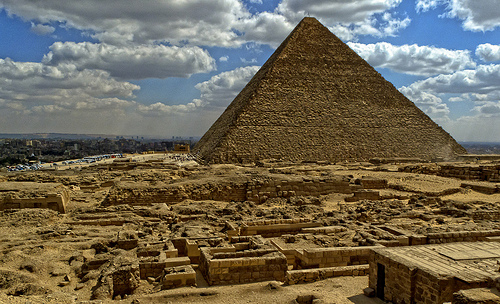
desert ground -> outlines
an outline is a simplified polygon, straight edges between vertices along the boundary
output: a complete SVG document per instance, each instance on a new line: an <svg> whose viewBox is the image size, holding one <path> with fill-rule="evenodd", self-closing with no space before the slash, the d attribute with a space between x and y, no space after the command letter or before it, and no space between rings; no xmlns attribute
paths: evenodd
<svg viewBox="0 0 500 304"><path fill-rule="evenodd" d="M188 256L196 273L196 286L181 286L177 288L165 288L160 277L135 278L128 292L113 293L112 275L124 265L137 272L141 258L139 253L172 240L187 239L196 241L198 247L224 248L231 246L230 235L243 235L244 228L254 222L277 223L299 219L317 228L334 227L319 234L311 230L279 232L261 237L264 248L276 250L274 244L292 250L303 250L309 248L354 247L395 244L398 238L379 227L392 227L409 234L426 236L452 232L500 230L500 182L467 180L424 173L411 173L417 168L429 168L417 172L440 172L432 169L450 164L426 163L421 164L392 162L379 164L367 163L308 163L294 164L275 161L264 162L254 165L200 165L185 156L160 155L136 156L121 161L62 169L0 174L0 197L35 198L51 191L65 191L69 194L64 213L42 208L6 209L0 212L0 303L361 303L382 303L379 299L366 297L362 292L368 285L368 275L344 275L307 282L296 282L285 277L282 281L272 280L210 286L200 269L199 256L190 256L179 249L179 257ZM452 164L465 167L498 166L496 161L478 161ZM246 200L233 200L228 193L246 184ZM313 185L327 187L330 182L345 185L342 191L324 190ZM279 191L265 189L257 193L248 185L271 185ZM288 270L307 268L303 263L288 263ZM381 186L368 190L363 181L375 181ZM135 245L127 248L119 245L124 236ZM306 185L286 192L284 184ZM371 197L356 199L355 191ZM9 184L16 184L16 188L9 189Z"/></svg>

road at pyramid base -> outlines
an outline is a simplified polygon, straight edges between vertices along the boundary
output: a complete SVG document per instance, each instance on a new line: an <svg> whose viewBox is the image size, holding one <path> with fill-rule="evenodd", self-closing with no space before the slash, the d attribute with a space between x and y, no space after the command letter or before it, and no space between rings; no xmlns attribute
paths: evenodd
<svg viewBox="0 0 500 304"><path fill-rule="evenodd" d="M195 146L194 151L200 158L209 163L250 163L265 159L278 159L297 162L302 161L366 161L373 158L387 158L402 157L428 160L439 159L452 159L455 155L467 153L448 133L435 123L365 61L314 18L307 17L303 19Z"/></svg>

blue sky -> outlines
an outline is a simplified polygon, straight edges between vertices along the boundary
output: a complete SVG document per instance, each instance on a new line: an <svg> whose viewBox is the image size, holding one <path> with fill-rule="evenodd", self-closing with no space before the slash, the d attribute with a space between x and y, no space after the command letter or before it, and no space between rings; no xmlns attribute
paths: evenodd
<svg viewBox="0 0 500 304"><path fill-rule="evenodd" d="M481 141L500 142L500 0L358 0L209 0L144 0L140 1L102 0L59 1L0 0L0 133L88 133L149 136L168 138L172 136L201 136L205 132L289 33L305 15L315 17L365 59L421 109L459 141Z"/></svg>

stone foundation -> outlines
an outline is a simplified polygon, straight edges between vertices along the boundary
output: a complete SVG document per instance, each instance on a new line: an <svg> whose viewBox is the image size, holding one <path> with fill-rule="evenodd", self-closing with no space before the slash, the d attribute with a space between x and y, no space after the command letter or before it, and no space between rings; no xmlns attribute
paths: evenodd
<svg viewBox="0 0 500 304"><path fill-rule="evenodd" d="M247 236L260 235L267 238L272 237L276 237L280 236L284 234L295 234L300 233L302 229L307 228L320 227L321 224L313 222L308 219L302 219L288 219L268 220L264 220L248 222L243 222L239 230L239 236Z"/></svg>
<svg viewBox="0 0 500 304"><path fill-rule="evenodd" d="M284 281L287 268L287 261L285 256L275 249L260 249L229 253L212 253L210 248L202 248L199 267L207 282L212 285L238 284L273 280Z"/></svg>
<svg viewBox="0 0 500 304"><path fill-rule="evenodd" d="M343 177L327 178L306 178L273 176L274 178L266 180L255 180L251 179L239 183L235 182L223 181L214 184L213 182L205 183L194 183L178 185L174 184L169 184L145 187L130 181L117 182L111 190L103 205L116 205L120 204L139 205L150 205L156 203L164 203L179 202L186 199L197 200L240 201L249 201L260 203L265 201L270 198L286 198L296 196L318 196L333 193L337 193L350 194L357 190L361 189L362 185L350 184L348 179Z"/></svg>
<svg viewBox="0 0 500 304"><path fill-rule="evenodd" d="M183 266L169 267L164 270L160 281L162 288L162 290L167 289L176 288L186 286L196 286L196 273L194 269L193 269L191 265L185 265Z"/></svg>
<svg viewBox="0 0 500 304"><path fill-rule="evenodd" d="M399 171L404 172L436 175L444 177L452 177L464 180L471 180L495 182L500 182L500 165L451 165L420 165L410 165L399 169Z"/></svg>
<svg viewBox="0 0 500 304"><path fill-rule="evenodd" d="M9 196L3 198L0 202L0 211L8 209L18 209L37 208L50 209L62 213L66 213L66 206L70 199L69 194L66 190L61 193L48 193L44 197L28 198L16 198Z"/></svg>
<svg viewBox="0 0 500 304"><path fill-rule="evenodd" d="M344 276L363 276L369 274L369 264L364 265L349 266L337 267L319 268L313 269L291 270L287 271L285 284L286 283L290 285L304 283L308 283L326 279L333 277Z"/></svg>
<svg viewBox="0 0 500 304"><path fill-rule="evenodd" d="M371 249L382 246L364 246L362 247L339 247L317 248L297 250L296 256L298 260L298 267L303 269L312 268L319 268L356 265L368 264Z"/></svg>

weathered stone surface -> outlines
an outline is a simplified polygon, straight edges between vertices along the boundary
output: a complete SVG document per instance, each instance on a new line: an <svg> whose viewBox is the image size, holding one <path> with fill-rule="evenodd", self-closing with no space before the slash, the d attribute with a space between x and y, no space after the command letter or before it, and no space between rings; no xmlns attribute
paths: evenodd
<svg viewBox="0 0 500 304"><path fill-rule="evenodd" d="M304 18L195 146L194 152L208 162L221 163L237 163L254 162L264 159L280 159L292 161L323 161L368 160L375 157L397 157L431 159L444 158L467 152L452 137L436 124L366 62L314 18Z"/></svg>
<svg viewBox="0 0 500 304"><path fill-rule="evenodd" d="M496 304L500 303L500 298L498 289L478 288L473 288L475 289L463 290L459 291L453 294L453 299L452 303L461 304Z"/></svg>

